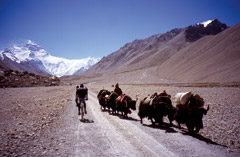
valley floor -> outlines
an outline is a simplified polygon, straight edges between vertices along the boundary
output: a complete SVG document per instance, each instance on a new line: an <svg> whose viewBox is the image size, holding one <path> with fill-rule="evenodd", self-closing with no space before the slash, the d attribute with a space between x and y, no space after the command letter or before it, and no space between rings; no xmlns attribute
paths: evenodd
<svg viewBox="0 0 240 157"><path fill-rule="evenodd" d="M141 99L148 94L165 90L173 96L176 92L190 91L200 94L210 106L210 111L203 119L205 128L201 130L199 135L191 136L186 133L186 129L180 130L177 127L168 125L168 120L162 127L152 126L148 120L144 119L144 125L140 124L137 114L138 109L131 114L129 119L123 119L118 116L111 115L107 112L101 112L96 96L96 93L101 87L93 83L86 86L90 89L87 104L88 113L85 117L86 121L82 123L79 119L75 105L74 98L75 86L44 87L24 88L14 88L0 89L1 98L0 107L0 123L1 129L0 142L1 146L0 151L0 156L239 156L240 151L239 144L239 107L240 102L239 98L240 90L239 88L226 87L222 88L201 88L153 86L120 85L123 91L133 97L139 92ZM105 89L114 89L110 85L106 85Z"/></svg>

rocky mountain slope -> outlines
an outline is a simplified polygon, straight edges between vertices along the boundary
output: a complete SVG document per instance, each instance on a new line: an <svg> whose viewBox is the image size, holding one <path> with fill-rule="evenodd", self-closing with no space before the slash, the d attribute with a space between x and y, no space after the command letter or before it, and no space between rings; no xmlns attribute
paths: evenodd
<svg viewBox="0 0 240 157"><path fill-rule="evenodd" d="M107 73L110 75L115 75L122 76L125 74L125 78L136 80L139 78L144 78L139 81L150 82L156 82L156 80L172 80L176 82L238 82L240 77L238 68L237 63L239 63L239 37L239 26L237 25L230 28L216 19L193 25L186 27L187 28L174 29L166 33L152 36L146 39L136 40L125 45L117 51L103 58L85 73L90 74L98 73L103 75Z"/></svg>
<svg viewBox="0 0 240 157"><path fill-rule="evenodd" d="M199 23L195 25L188 26L185 32L186 36L186 40L191 42L196 41L204 36L209 35L215 35L224 30L227 28L226 24L221 23L221 22L216 19L214 20L209 20L205 22L201 23Z"/></svg>
<svg viewBox="0 0 240 157"><path fill-rule="evenodd" d="M202 38L183 49L178 53L173 56L157 69L158 75L159 76L169 79L174 79L183 80L187 82L189 81L202 82L200 81L209 82L239 82L240 80L240 33L240 24L238 24L216 35L208 36Z"/></svg>
<svg viewBox="0 0 240 157"><path fill-rule="evenodd" d="M114 72L134 70L153 66L162 64L161 63L165 60L171 56L176 52L171 50L178 50L187 45L187 42L184 40L182 40L184 35L184 29L174 29L164 34L160 34L154 35L146 39L140 40L136 40L130 43L128 43L122 47L117 51L103 58L94 66L87 71L91 73L106 72ZM173 40L176 41L177 42L173 42Z"/></svg>
<svg viewBox="0 0 240 157"><path fill-rule="evenodd" d="M22 72L10 70L6 70L4 71L0 71L0 88L13 87L28 87L47 86L57 86L61 83L59 78L55 76L45 75L37 75L33 73L30 73L26 71Z"/></svg>
<svg viewBox="0 0 240 157"><path fill-rule="evenodd" d="M28 43L23 45L15 45L11 47L5 49L5 50L0 52L0 63L1 61L0 67L2 69L6 69L6 67L13 70L23 71L27 71L38 74L48 74L60 76L67 75L79 74L87 69L93 65L101 59L99 58L88 58L77 60L70 60L53 56L52 56L45 50L41 47L35 43L31 41L28 41Z"/></svg>

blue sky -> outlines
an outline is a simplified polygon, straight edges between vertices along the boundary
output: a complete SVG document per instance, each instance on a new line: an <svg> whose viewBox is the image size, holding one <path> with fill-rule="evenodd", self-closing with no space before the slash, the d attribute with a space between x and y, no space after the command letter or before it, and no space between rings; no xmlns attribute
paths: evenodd
<svg viewBox="0 0 240 157"><path fill-rule="evenodd" d="M212 19L218 19L229 26L232 26L240 22L240 0L147 0L0 0L0 48L1 50L14 44L22 43L27 40L31 40L41 46L51 54L51 55L71 59L79 59L89 57L102 57L114 52L127 43L137 39L143 39L155 34L164 33L174 28L183 28L187 26Z"/></svg>

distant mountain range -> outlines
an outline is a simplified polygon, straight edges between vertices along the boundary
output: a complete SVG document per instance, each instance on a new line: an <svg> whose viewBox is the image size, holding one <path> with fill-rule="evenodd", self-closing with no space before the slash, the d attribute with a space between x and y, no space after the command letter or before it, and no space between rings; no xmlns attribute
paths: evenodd
<svg viewBox="0 0 240 157"><path fill-rule="evenodd" d="M52 56L39 46L31 41L24 45L15 45L0 52L0 69L11 69L21 71L27 71L38 74L50 74L60 76L67 75L76 75L81 74L81 76L88 75L86 78L97 76L96 80L104 80L107 82L117 82L121 83L125 82L140 83L160 83L164 81L185 82L240 82L240 24L228 28L226 25L215 19L193 25L183 28L179 28L173 29L168 32L151 36L145 39L136 40L126 44L118 50L101 59L97 58L89 58L78 60L69 60L62 58ZM79 80L77 75L72 78L72 79ZM64 77L71 81L71 77Z"/></svg>
<svg viewBox="0 0 240 157"><path fill-rule="evenodd" d="M100 60L100 58L88 58L77 60L70 60L53 56L52 56L41 47L35 43L29 40L27 44L21 45L15 45L11 47L5 49L5 50L0 52L0 68L3 69L9 69L21 71L26 71L37 74L49 74L58 76L69 75L76 75L82 73Z"/></svg>
<svg viewBox="0 0 240 157"><path fill-rule="evenodd" d="M240 26L239 24L229 28L218 20L216 19L189 26L185 28L177 28L163 34L157 34L145 39L137 40L126 44L115 52L103 58L92 67L85 72L87 74L99 74L103 76L112 75L106 80L112 79L116 82L124 82L124 79L127 80L137 83L148 82L161 82L161 80L173 80L183 82L240 82Z"/></svg>

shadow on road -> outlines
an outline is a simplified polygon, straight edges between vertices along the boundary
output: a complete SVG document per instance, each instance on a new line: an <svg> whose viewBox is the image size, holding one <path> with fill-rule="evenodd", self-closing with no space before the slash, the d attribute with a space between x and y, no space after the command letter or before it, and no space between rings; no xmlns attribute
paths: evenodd
<svg viewBox="0 0 240 157"><path fill-rule="evenodd" d="M139 121L141 120L130 117L126 117L120 114L116 113L109 113L109 115L114 116L116 116L123 120L137 121ZM103 110L102 112L104 112Z"/></svg>
<svg viewBox="0 0 240 157"><path fill-rule="evenodd" d="M185 135L191 136L202 141L206 142L208 144L212 144L221 146L226 147L226 146L218 144L218 143L212 141L212 140L205 137L199 134L191 134L187 131L183 131L182 134Z"/></svg>
<svg viewBox="0 0 240 157"><path fill-rule="evenodd" d="M81 122L86 123L94 123L94 121L93 120L85 119L80 119Z"/></svg>
<svg viewBox="0 0 240 157"><path fill-rule="evenodd" d="M141 120L130 117L127 117L119 116L120 119L127 120L135 121L139 121Z"/></svg>
<svg viewBox="0 0 240 157"><path fill-rule="evenodd" d="M166 133L177 133L177 131L176 131L172 128L170 127L173 126L167 123L162 122L164 123L161 125L157 125L149 124L151 125L143 124L143 126L152 127L150 128L165 130Z"/></svg>
<svg viewBox="0 0 240 157"><path fill-rule="evenodd" d="M164 123L161 125L157 125L149 124L151 125L143 124L143 126L145 126L150 127L156 129L166 130L166 133L175 133L180 132L175 130L172 128L177 128L178 130L178 127L177 126L162 122ZM202 141L206 142L208 144L212 144L221 146L226 147L226 146L218 144L219 143L214 142L210 139L203 136L199 134L193 134L189 133L187 129L183 128L181 128L181 134L194 137L195 138Z"/></svg>

